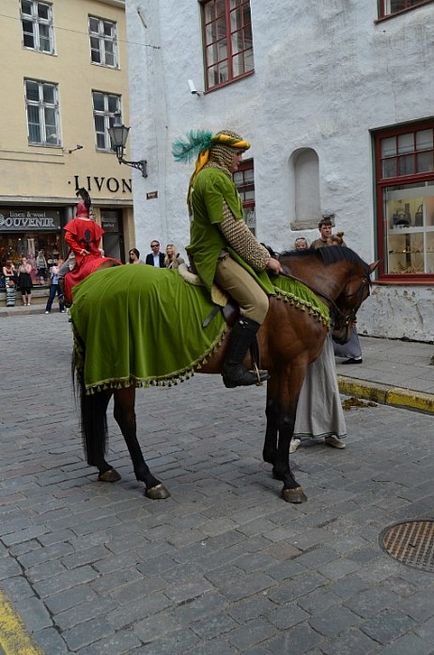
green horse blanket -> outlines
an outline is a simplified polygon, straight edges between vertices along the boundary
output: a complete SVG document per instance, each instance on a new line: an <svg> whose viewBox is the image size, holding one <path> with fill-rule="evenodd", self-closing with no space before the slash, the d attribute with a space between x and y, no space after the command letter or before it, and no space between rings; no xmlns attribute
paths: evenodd
<svg viewBox="0 0 434 655"><path fill-rule="evenodd" d="M71 314L74 336L74 357L76 366L83 376L86 393L130 386L143 386L171 384L188 377L203 365L221 343L227 328L220 311L205 328L201 325L214 307L205 288L189 284L176 270L160 269L145 265L125 265L95 272L75 287ZM328 308L305 286L287 278L280 277L274 284L274 295L310 313L328 326Z"/></svg>

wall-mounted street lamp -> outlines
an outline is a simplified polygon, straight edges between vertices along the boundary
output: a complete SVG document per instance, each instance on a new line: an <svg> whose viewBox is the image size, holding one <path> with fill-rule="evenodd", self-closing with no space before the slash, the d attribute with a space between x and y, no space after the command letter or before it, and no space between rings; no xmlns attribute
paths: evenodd
<svg viewBox="0 0 434 655"><path fill-rule="evenodd" d="M130 127L127 127L119 122L119 116L116 123L108 129L108 131L111 143L111 148L116 154L119 163L122 163L137 169L141 171L143 178L147 177L147 160L131 161L125 160L123 156L125 147L127 140Z"/></svg>

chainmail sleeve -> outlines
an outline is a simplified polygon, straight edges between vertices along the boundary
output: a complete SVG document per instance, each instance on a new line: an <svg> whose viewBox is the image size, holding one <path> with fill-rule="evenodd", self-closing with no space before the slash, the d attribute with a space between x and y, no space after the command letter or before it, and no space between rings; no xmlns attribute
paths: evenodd
<svg viewBox="0 0 434 655"><path fill-rule="evenodd" d="M223 204L223 220L219 225L220 230L230 246L241 256L244 261L257 271L261 271L265 269L270 258L270 255L266 248L259 243L249 229L243 220L236 220L225 202Z"/></svg>

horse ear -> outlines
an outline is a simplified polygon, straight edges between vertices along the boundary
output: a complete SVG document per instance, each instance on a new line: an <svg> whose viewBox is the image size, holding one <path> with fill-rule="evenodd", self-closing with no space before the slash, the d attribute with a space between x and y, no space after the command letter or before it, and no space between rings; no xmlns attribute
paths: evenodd
<svg viewBox="0 0 434 655"><path fill-rule="evenodd" d="M371 274L377 269L381 260L377 260L376 262L369 264L370 275Z"/></svg>

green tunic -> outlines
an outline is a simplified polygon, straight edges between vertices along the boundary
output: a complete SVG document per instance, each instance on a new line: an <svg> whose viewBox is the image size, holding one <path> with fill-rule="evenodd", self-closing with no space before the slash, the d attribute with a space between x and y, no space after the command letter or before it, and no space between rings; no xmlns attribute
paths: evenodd
<svg viewBox="0 0 434 655"><path fill-rule="evenodd" d="M225 201L235 219L243 219L243 213L242 202L235 185L229 176L219 169L210 167L201 170L194 181L191 199L193 212L193 218L190 233L190 244L186 249L194 263L195 269L209 291L214 279L218 257L222 249L226 248L227 244L218 226L224 219L223 204Z"/></svg>

